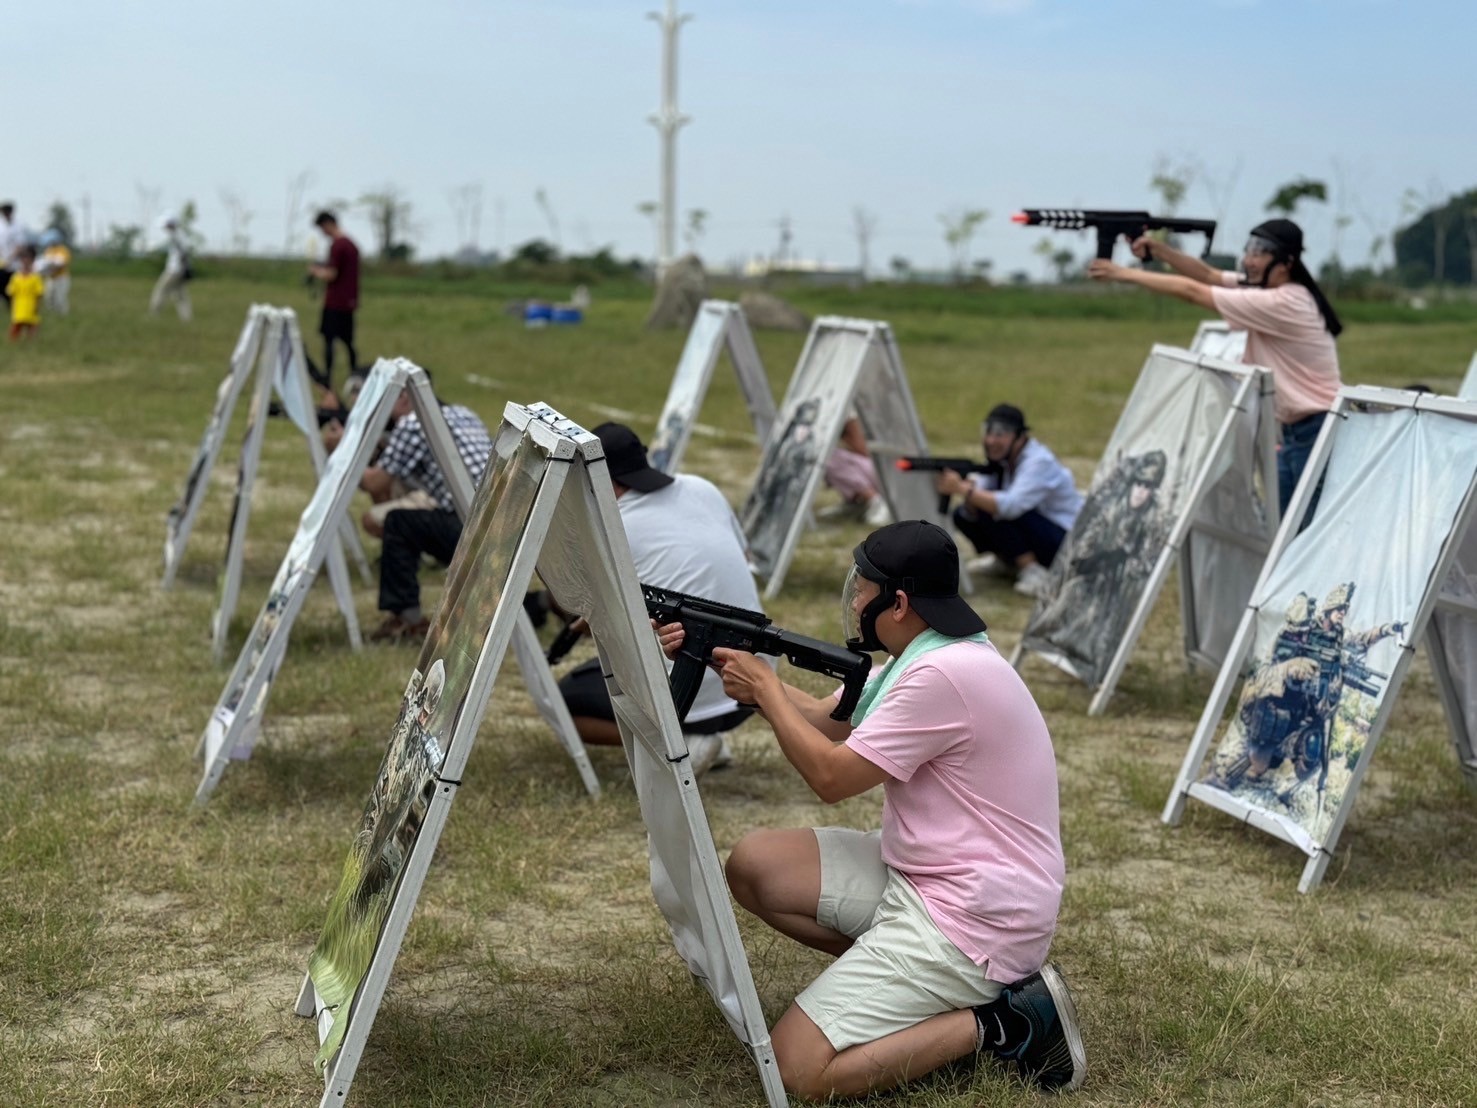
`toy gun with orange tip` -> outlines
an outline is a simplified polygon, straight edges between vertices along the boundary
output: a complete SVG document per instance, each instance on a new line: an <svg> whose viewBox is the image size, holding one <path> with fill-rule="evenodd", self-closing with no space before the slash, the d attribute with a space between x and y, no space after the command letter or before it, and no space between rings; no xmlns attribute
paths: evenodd
<svg viewBox="0 0 1477 1108"><path fill-rule="evenodd" d="M958 457L903 456L897 458L894 464L897 469L906 472L941 472L946 469L955 471L964 476L974 473L990 474L998 476L1004 471L998 463L977 461L969 458ZM940 514L947 514L949 509L950 495L940 493L939 497L938 510Z"/></svg>
<svg viewBox="0 0 1477 1108"><path fill-rule="evenodd" d="M1188 219L1154 216L1144 211L1065 209L1027 209L1012 215L1011 222L1027 226L1038 226L1060 230L1097 229L1097 258L1110 260L1116 240L1122 235L1132 242L1149 231L1162 230L1178 233L1199 233L1205 235L1205 246L1201 256L1208 257L1217 225L1216 220Z"/></svg>

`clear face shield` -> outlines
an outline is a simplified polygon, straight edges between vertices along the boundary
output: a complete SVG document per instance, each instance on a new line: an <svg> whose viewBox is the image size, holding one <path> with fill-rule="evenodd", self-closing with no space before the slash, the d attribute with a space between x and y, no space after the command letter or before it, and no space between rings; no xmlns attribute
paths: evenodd
<svg viewBox="0 0 1477 1108"><path fill-rule="evenodd" d="M842 638L844 642L858 641L862 638L860 613L863 606L863 596L870 597L872 591L867 587L870 583L862 575L858 566L853 564L843 586L841 597L841 616Z"/></svg>

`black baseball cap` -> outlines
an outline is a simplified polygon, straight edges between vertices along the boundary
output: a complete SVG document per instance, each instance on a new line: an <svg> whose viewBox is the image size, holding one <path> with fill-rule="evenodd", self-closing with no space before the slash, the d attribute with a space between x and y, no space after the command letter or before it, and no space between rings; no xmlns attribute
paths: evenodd
<svg viewBox="0 0 1477 1108"><path fill-rule="evenodd" d="M911 605L931 628L949 637L962 637L984 632L987 626L959 594L959 556L957 546L946 530L933 523L921 520L903 520L876 530L854 549L853 556L861 576L878 583L886 590L901 589L908 597Z"/></svg>
<svg viewBox="0 0 1477 1108"><path fill-rule="evenodd" d="M1021 409L1009 404L997 404L985 418L984 423L987 428L991 424L998 424L1010 427L1018 434L1029 430L1025 417Z"/></svg>
<svg viewBox="0 0 1477 1108"><path fill-rule="evenodd" d="M593 429L593 433L600 439L611 476L621 484L642 492L652 492L671 485L674 478L649 466L646 448L635 433L627 426L613 422L607 422Z"/></svg>

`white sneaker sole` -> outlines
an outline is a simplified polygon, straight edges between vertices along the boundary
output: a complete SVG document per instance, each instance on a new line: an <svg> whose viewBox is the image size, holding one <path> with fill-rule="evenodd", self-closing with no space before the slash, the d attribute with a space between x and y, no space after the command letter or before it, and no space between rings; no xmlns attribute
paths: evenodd
<svg viewBox="0 0 1477 1108"><path fill-rule="evenodd" d="M1073 1076L1070 1082L1056 1089L1058 1093L1074 1091L1084 1082L1087 1070L1084 1045L1082 1041L1074 1003L1069 989L1054 963L1047 963L1041 970L1042 978L1056 1006L1073 1065Z"/></svg>

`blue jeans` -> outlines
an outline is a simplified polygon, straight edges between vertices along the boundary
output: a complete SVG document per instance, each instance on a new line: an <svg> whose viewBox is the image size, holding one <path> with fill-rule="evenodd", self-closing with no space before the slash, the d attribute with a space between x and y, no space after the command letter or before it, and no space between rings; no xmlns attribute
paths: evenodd
<svg viewBox="0 0 1477 1108"><path fill-rule="evenodd" d="M1280 424L1281 438L1277 454L1280 513L1284 515L1305 468L1314 445L1328 415L1325 411L1294 422ZM1320 489L1316 490L1305 515L1304 522L1311 516L1316 506Z"/></svg>

